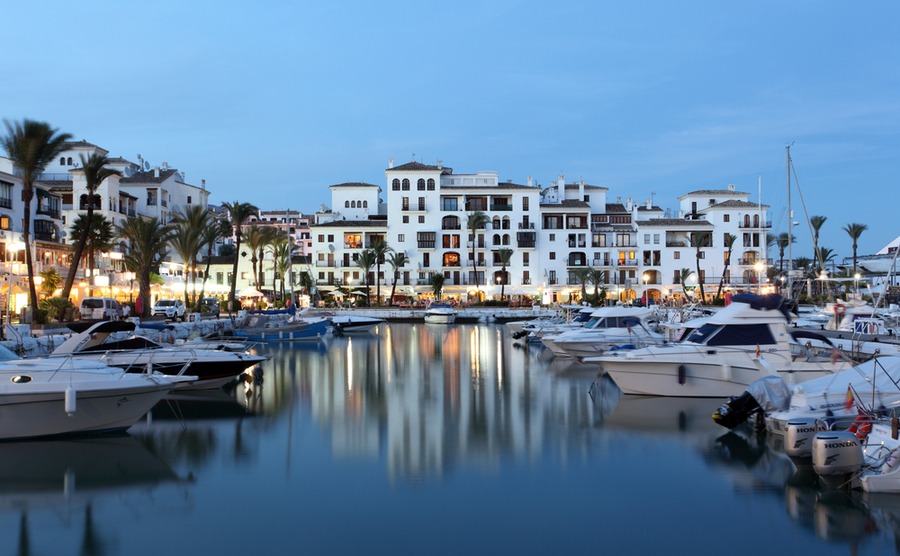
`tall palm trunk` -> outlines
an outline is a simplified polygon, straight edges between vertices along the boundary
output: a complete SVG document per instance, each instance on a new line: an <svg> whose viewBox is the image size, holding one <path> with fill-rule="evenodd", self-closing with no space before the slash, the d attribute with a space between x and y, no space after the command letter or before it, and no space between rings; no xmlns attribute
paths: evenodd
<svg viewBox="0 0 900 556"><path fill-rule="evenodd" d="M33 189L23 190L24 213L23 224L23 234L25 246L25 250L28 278L34 277L34 270L31 246L31 202L34 196ZM29 295L31 316L32 322L36 322L37 312L37 294L34 279L29 279Z"/></svg>

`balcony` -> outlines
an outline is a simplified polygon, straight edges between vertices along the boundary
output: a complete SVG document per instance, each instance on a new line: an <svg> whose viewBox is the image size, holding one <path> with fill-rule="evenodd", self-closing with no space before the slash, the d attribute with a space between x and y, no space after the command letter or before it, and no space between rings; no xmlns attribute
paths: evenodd
<svg viewBox="0 0 900 556"><path fill-rule="evenodd" d="M434 241L418 241L417 245L419 249L434 249L435 247L436 242Z"/></svg>
<svg viewBox="0 0 900 556"><path fill-rule="evenodd" d="M491 204L490 206L490 210L493 211L511 211L513 210L513 206L509 204Z"/></svg>
<svg viewBox="0 0 900 556"><path fill-rule="evenodd" d="M446 230L459 230L461 229L461 225L457 223L458 224L443 224L441 229Z"/></svg>
<svg viewBox="0 0 900 556"><path fill-rule="evenodd" d="M586 242L583 240L575 241L572 240L568 241L568 247L571 248L586 248Z"/></svg>
<svg viewBox="0 0 900 556"><path fill-rule="evenodd" d="M666 247L687 247L687 242L681 241L666 241Z"/></svg>
<svg viewBox="0 0 900 556"><path fill-rule="evenodd" d="M0 208L12 209L13 203L12 199L10 198L0 198Z"/></svg>
<svg viewBox="0 0 900 556"><path fill-rule="evenodd" d="M518 229L522 230L523 229L533 230L534 228L534 223L518 223Z"/></svg>

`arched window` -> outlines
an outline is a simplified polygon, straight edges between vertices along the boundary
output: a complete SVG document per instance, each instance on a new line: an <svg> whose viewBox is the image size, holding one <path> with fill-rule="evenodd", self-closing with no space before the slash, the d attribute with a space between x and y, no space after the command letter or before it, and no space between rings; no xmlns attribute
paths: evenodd
<svg viewBox="0 0 900 556"><path fill-rule="evenodd" d="M495 217L492 222L492 228L496 230L500 230L501 222L499 217Z"/></svg>
<svg viewBox="0 0 900 556"><path fill-rule="evenodd" d="M460 219L456 216L446 216L442 218L442 229L448 230L460 229Z"/></svg>
<svg viewBox="0 0 900 556"><path fill-rule="evenodd" d="M755 216L754 214L753 221L754 227L759 227L759 216L757 213Z"/></svg>
<svg viewBox="0 0 900 556"><path fill-rule="evenodd" d="M426 190L425 189L425 181L422 177L417 180L417 190L422 191Z"/></svg>
<svg viewBox="0 0 900 556"><path fill-rule="evenodd" d="M392 180L392 190L397 191L401 190L400 189L400 180L396 178Z"/></svg>
<svg viewBox="0 0 900 556"><path fill-rule="evenodd" d="M351 208L355 208L357 207L357 203L354 199L351 203Z"/></svg>
<svg viewBox="0 0 900 556"><path fill-rule="evenodd" d="M402 181L402 190L405 191L409 191L410 189L410 183L409 179L405 178Z"/></svg>
<svg viewBox="0 0 900 556"><path fill-rule="evenodd" d="M427 190L432 191L436 190L435 189L435 182L433 178L429 178L427 181Z"/></svg>
<svg viewBox="0 0 900 556"><path fill-rule="evenodd" d="M509 230L510 228L510 218L508 217L504 217L502 223L502 229L505 230Z"/></svg>
<svg viewBox="0 0 900 556"><path fill-rule="evenodd" d="M364 208L368 208L368 205L367 200L363 200L365 201L362 201L362 207Z"/></svg>
<svg viewBox="0 0 900 556"><path fill-rule="evenodd" d="M68 157L67 160L67 165L73 165L73 161L72 157Z"/></svg>
<svg viewBox="0 0 900 556"><path fill-rule="evenodd" d="M503 236L502 243L505 247L506 246L510 245L510 235L508 234L504 234Z"/></svg>
<svg viewBox="0 0 900 556"><path fill-rule="evenodd" d="M458 253L454 252L448 252L443 255L443 266L447 267L460 266L460 257Z"/></svg>
<svg viewBox="0 0 900 556"><path fill-rule="evenodd" d="M492 241L494 245L500 245L501 239L500 235L498 234L494 234L492 238Z"/></svg>
<svg viewBox="0 0 900 556"><path fill-rule="evenodd" d="M59 163L61 165L65 165L65 157L61 157Z"/></svg>
<svg viewBox="0 0 900 556"><path fill-rule="evenodd" d="M350 208L350 201L348 200L346 201L345 202L345 208Z"/></svg>
<svg viewBox="0 0 900 556"><path fill-rule="evenodd" d="M749 227L750 225L750 216L749 214L744 216L744 225L745 227Z"/></svg>

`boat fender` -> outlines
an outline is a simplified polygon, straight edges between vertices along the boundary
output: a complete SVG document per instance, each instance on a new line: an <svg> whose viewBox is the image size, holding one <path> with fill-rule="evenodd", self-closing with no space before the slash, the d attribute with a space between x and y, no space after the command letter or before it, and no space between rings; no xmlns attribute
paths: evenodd
<svg viewBox="0 0 900 556"><path fill-rule="evenodd" d="M76 410L76 404L77 394L74 386L70 385L65 389L65 398L64 403L66 415L70 417L73 416Z"/></svg>
<svg viewBox="0 0 900 556"><path fill-rule="evenodd" d="M732 371L731 367L729 363L724 363L721 368L722 372L722 379L725 381L732 381Z"/></svg>
<svg viewBox="0 0 900 556"><path fill-rule="evenodd" d="M881 467L881 473L885 474L890 472L897 466L898 462L897 450L895 449L890 451Z"/></svg>
<svg viewBox="0 0 900 556"><path fill-rule="evenodd" d="M892 415L891 420L891 435L892 439L897 440L898 438L898 429L900 429L900 419L896 415Z"/></svg>
<svg viewBox="0 0 900 556"><path fill-rule="evenodd" d="M678 383L683 386L686 382L686 368L683 364L678 366Z"/></svg>

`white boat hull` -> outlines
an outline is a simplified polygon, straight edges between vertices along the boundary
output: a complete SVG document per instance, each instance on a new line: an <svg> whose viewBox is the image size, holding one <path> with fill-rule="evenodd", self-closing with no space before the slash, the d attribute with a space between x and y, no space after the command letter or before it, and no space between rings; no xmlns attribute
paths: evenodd
<svg viewBox="0 0 900 556"><path fill-rule="evenodd" d="M764 376L776 373L790 385L832 374L832 369L820 366L798 366L790 370L777 371L764 358L758 359L748 354L735 353L727 364L711 364L698 357L687 357L669 360L650 357L637 359L628 357L604 358L601 367L625 394L641 395L720 398L739 395L752 383Z"/></svg>
<svg viewBox="0 0 900 556"><path fill-rule="evenodd" d="M83 433L94 433L124 430L131 426L172 390L178 382L191 380L192 377L164 377L144 375L125 374L119 378L91 383L76 383L74 398L74 411L67 415L66 384L58 382L33 385L21 393L17 393L15 388L5 387L0 394L0 440Z"/></svg>
<svg viewBox="0 0 900 556"><path fill-rule="evenodd" d="M432 324L453 324L456 319L456 314L432 313L426 313L424 317L425 323Z"/></svg>

